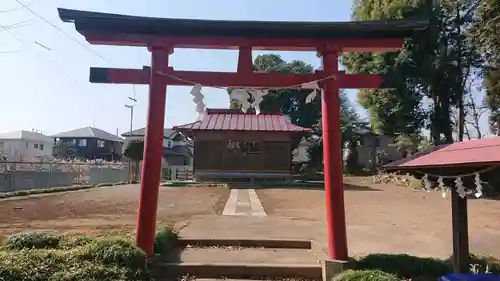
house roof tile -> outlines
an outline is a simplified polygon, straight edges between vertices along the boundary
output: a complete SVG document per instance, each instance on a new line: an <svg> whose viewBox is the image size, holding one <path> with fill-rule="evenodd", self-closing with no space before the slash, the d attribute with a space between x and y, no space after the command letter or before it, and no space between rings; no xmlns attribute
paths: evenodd
<svg viewBox="0 0 500 281"><path fill-rule="evenodd" d="M61 133L52 136L52 137L59 138L96 138L100 139L113 141L117 142L121 142L125 141L121 138L117 136L100 129L91 127L83 127L85 128L81 128Z"/></svg>
<svg viewBox="0 0 500 281"><path fill-rule="evenodd" d="M146 128L142 128L140 129L134 130L131 132L126 132L121 135L121 136L126 137L132 136L133 137L140 137L145 136L146 132ZM164 138L168 138L171 137L174 132L174 130L170 128L165 128L164 131Z"/></svg>
<svg viewBox="0 0 500 281"><path fill-rule="evenodd" d="M173 129L183 131L251 131L274 132L308 132L312 131L311 129L292 124L287 118L281 114L273 113L265 113L257 115L226 109L208 109L202 120L184 125L175 126Z"/></svg>

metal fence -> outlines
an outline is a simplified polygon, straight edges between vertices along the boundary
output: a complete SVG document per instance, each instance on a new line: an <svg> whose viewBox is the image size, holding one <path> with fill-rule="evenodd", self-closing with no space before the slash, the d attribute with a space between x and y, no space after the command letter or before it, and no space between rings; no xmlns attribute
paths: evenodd
<svg viewBox="0 0 500 281"><path fill-rule="evenodd" d="M80 163L68 162L48 163L26 162L0 162L0 192L4 192L31 189L40 189L65 186L80 185L93 185L103 183L112 183L125 182L129 181L129 167L128 163L113 162L95 163Z"/></svg>
<svg viewBox="0 0 500 281"><path fill-rule="evenodd" d="M78 185L95 185L103 183L113 183L128 182L134 179L133 174L138 171L137 181L140 180L141 164L136 171L134 163L130 164L130 169L128 162L101 162L95 161L91 163L87 162L62 162L43 163L37 162L0 162L0 192L6 192L31 189L40 189ZM193 170L185 166L164 166L162 170L161 180L193 180Z"/></svg>

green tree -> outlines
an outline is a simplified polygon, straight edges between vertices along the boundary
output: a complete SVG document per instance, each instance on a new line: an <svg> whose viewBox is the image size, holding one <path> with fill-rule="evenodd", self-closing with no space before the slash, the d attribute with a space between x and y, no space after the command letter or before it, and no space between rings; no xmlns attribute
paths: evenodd
<svg viewBox="0 0 500 281"><path fill-rule="evenodd" d="M490 130L500 136L500 16L500 2L497 0L483 0L479 1L479 7L477 13L477 20L474 27L475 31L473 34L478 41L485 56L486 64L484 70L484 86L486 93L485 102L489 109L490 113L489 119L490 121Z"/></svg>
<svg viewBox="0 0 500 281"><path fill-rule="evenodd" d="M360 91L357 99L370 113L374 129L378 132L395 136L396 134L417 135L426 123L430 130L434 143L453 141L453 123L451 115L457 107L461 108L459 97L464 93L465 82L474 68L480 65L480 56L477 51L477 43L468 35L475 19L475 4L467 0L442 0L439 7L430 7L419 0L358 0L354 6L353 18L359 20L425 17L430 19L430 27L426 32L418 34L406 41L403 50L397 53L347 54L345 61L347 68L351 71L372 73L377 72L390 76L395 89L383 89ZM421 101L424 96L429 97L431 110L424 110Z"/></svg>
<svg viewBox="0 0 500 281"><path fill-rule="evenodd" d="M123 155L129 159L134 162L134 169L129 171L133 174L132 178L132 182L137 182L138 180L139 171L140 163L143 159L144 149L144 139L140 138L137 139L132 139L127 141L124 146L124 150Z"/></svg>
<svg viewBox="0 0 500 281"><path fill-rule="evenodd" d="M304 102L311 90L291 89L282 89L280 90L272 90L265 97L260 107L262 112L279 112L288 116L293 124L313 128L315 132L306 137L310 143L309 153L311 162L318 167L322 167L322 151L321 108L321 99L318 95L311 103ZM303 74L311 73L314 70L312 66L302 61L296 60L289 62L284 61L279 55L273 54L265 54L256 57L253 64L254 71L263 72L273 72ZM340 92L339 95L341 107L341 131L343 140L350 139L353 131L348 129L348 127L360 122L360 118L346 97L344 92ZM238 102L231 99L230 104L231 108L240 108Z"/></svg>
<svg viewBox="0 0 500 281"><path fill-rule="evenodd" d="M412 71L410 51L405 51L398 53L354 53L344 54L344 64L350 72L359 73L379 73L386 74L394 85L395 89L378 89L360 90L357 97L359 103L369 112L373 130L378 133L393 136L398 133L415 134L423 127L426 113L421 106L422 95L417 88L408 86L413 82L407 73ZM354 2L353 11L353 20L402 19L415 10L420 1L376 0L360 0Z"/></svg>

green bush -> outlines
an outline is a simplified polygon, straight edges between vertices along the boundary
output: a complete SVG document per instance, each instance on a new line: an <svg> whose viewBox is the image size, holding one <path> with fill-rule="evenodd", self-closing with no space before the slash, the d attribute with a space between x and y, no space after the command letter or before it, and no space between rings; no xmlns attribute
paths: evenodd
<svg viewBox="0 0 500 281"><path fill-rule="evenodd" d="M22 233L8 238L5 248L0 248L0 281L7 281L125 281L152 281L145 253L124 239L120 239L107 237L103 238L79 237L60 237L42 233Z"/></svg>
<svg viewBox="0 0 500 281"><path fill-rule="evenodd" d="M101 262L105 264L110 264L123 266L138 271L147 271L147 258L144 252L127 241L119 239L112 239L106 238L93 241L86 245L84 247L79 257L84 260L92 260Z"/></svg>
<svg viewBox="0 0 500 281"><path fill-rule="evenodd" d="M346 270L337 275L332 279L335 281L397 281L400 279L396 275L377 270Z"/></svg>
<svg viewBox="0 0 500 281"><path fill-rule="evenodd" d="M6 247L10 249L38 249L47 248L45 249L53 248L57 248L61 239L61 237L50 234L45 233L29 232L21 233L9 237L6 242Z"/></svg>
<svg viewBox="0 0 500 281"><path fill-rule="evenodd" d="M77 236L79 237L74 237L65 241L64 242L62 246L65 248L70 248L82 246L85 246L92 243L96 241L96 238L92 237L84 236Z"/></svg>
<svg viewBox="0 0 500 281"><path fill-rule="evenodd" d="M49 280L53 273L63 269L68 260L64 255L59 255L53 250L47 250L43 251L34 249L30 250L23 249L18 251L0 251L0 276L2 277L1 281L19 281L23 280L36 281Z"/></svg>
<svg viewBox="0 0 500 281"><path fill-rule="evenodd" d="M423 258L411 256L404 254L395 255L393 254L372 254L362 258L357 261L356 266L359 269L366 269L379 270L396 275L402 278L409 278L423 276L434 276L436 277L445 275L452 272L452 265L448 262L442 260L431 258Z"/></svg>
<svg viewBox="0 0 500 281"><path fill-rule="evenodd" d="M154 252L158 254L163 254L167 252L173 247L173 243L178 239L178 234L173 229L169 228L164 228L156 232L154 247Z"/></svg>
<svg viewBox="0 0 500 281"><path fill-rule="evenodd" d="M50 281L95 281L102 281L135 280L144 280L140 279L134 278L134 274L127 269L123 267L98 264L88 262L84 262L74 266L67 270L54 272L49 280Z"/></svg>
<svg viewBox="0 0 500 281"><path fill-rule="evenodd" d="M135 270L122 266L105 264L94 261L84 261L77 257L78 248L70 251L35 249L37 250L0 251L0 280L5 281L107 281L121 281L125 280L144 281L149 280L148 275L144 273L138 274Z"/></svg>

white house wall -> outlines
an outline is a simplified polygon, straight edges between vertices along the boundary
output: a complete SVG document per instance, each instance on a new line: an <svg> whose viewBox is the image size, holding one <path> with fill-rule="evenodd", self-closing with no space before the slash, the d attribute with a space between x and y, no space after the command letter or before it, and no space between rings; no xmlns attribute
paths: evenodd
<svg viewBox="0 0 500 281"><path fill-rule="evenodd" d="M0 155L6 157L8 161L19 161L28 162L33 161L48 160L52 159L53 151L53 142L50 142L41 140L33 141L35 140L13 139L0 139ZM43 145L43 150L40 149L40 145ZM39 147L35 149L35 143Z"/></svg>

